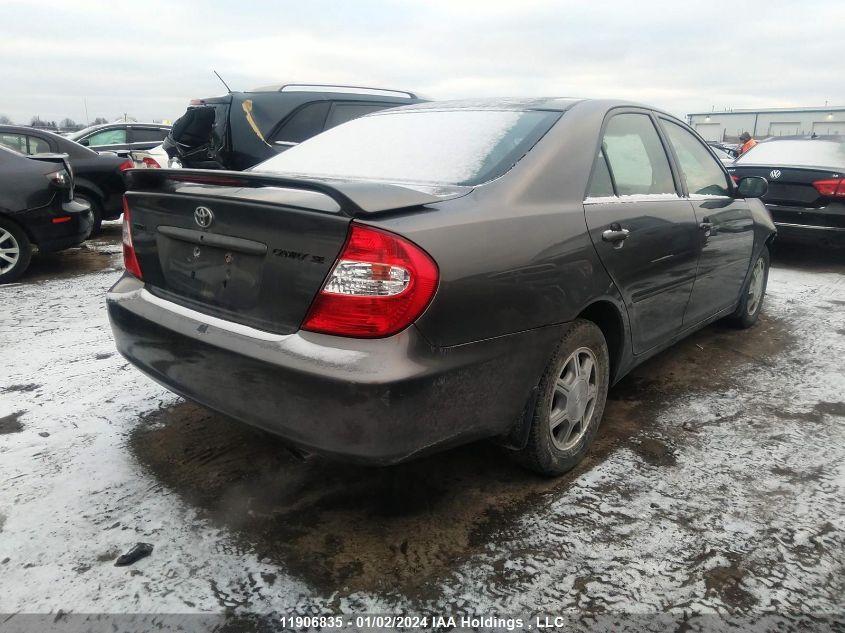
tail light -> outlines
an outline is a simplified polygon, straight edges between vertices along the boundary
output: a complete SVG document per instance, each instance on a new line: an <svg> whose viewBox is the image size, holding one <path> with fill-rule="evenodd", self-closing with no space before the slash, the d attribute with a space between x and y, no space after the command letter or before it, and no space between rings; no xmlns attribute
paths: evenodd
<svg viewBox="0 0 845 633"><path fill-rule="evenodd" d="M148 168L161 168L161 165L154 159L150 157L143 157L142 160L143 165Z"/></svg>
<svg viewBox="0 0 845 633"><path fill-rule="evenodd" d="M121 172L134 168L134 163L131 159L127 159L119 165L118 168Z"/></svg>
<svg viewBox="0 0 845 633"><path fill-rule="evenodd" d="M46 175L51 184L59 188L66 189L71 187L72 183L72 179L68 171L63 168Z"/></svg>
<svg viewBox="0 0 845 633"><path fill-rule="evenodd" d="M845 178L835 178L815 181L814 180L813 185L819 193L820 195L828 197L845 197Z"/></svg>
<svg viewBox="0 0 845 633"><path fill-rule="evenodd" d="M306 330L342 336L362 338L376 338L389 336L406 328L420 315L430 302L437 288L439 277L437 265L429 255L416 245L396 235L380 230L353 224L345 245L320 293L316 297L302 326Z"/></svg>
<svg viewBox="0 0 845 633"><path fill-rule="evenodd" d="M143 279L142 273L135 250L131 232L131 215L128 203L125 195L123 198L123 215L122 236L124 263L126 271L139 279Z"/></svg>

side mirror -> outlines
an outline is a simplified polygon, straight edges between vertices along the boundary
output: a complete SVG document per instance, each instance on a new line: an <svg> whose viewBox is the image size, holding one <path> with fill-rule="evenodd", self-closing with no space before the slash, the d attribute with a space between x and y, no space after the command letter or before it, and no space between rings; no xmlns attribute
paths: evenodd
<svg viewBox="0 0 845 633"><path fill-rule="evenodd" d="M764 177L751 176L741 178L737 186L740 196L747 198L761 198L768 192L768 182Z"/></svg>
<svg viewBox="0 0 845 633"><path fill-rule="evenodd" d="M80 145L87 146L85 147L89 146L89 140L87 139L83 139L79 141L78 141Z"/></svg>

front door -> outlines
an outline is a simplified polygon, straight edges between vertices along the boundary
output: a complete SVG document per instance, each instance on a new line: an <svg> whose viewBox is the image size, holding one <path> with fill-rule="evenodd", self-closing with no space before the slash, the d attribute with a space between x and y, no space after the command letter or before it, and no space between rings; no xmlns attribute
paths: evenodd
<svg viewBox="0 0 845 633"><path fill-rule="evenodd" d="M692 326L736 304L750 263L754 240L754 223L746 199L733 197L726 171L705 145L692 133L677 123L661 117L660 122L676 158L676 163L683 179L684 190L693 208L699 228L700 257L697 275L684 320L684 326Z"/></svg>
<svg viewBox="0 0 845 633"><path fill-rule="evenodd" d="M601 148L596 157L588 193L584 203L586 219L592 241L603 264L624 298L632 328L634 354L640 354L660 344L680 331L695 277L698 255L698 227L690 202L679 196L666 153L650 114L636 110L626 110L612 116L606 123Z"/></svg>

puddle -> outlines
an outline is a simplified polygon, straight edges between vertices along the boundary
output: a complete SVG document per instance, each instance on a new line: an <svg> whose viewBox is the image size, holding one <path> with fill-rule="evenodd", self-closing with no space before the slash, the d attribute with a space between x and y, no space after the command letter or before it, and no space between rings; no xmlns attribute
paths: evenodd
<svg viewBox="0 0 845 633"><path fill-rule="evenodd" d="M56 279L64 279L101 271L122 269L121 232L121 223L103 224L103 232L94 239L87 241L80 246L55 253L37 253L33 256L29 268L19 281L24 284Z"/></svg>
<svg viewBox="0 0 845 633"><path fill-rule="evenodd" d="M421 599L438 597L438 581L513 525L523 514L552 501L576 479L622 446L635 452L648 467L671 468L683 447L649 435L650 423L676 398L735 383L737 369L753 363L768 366L769 358L791 342L782 322L765 318L749 332L713 325L646 362L611 390L604 418L589 456L574 471L558 479L541 478L511 463L503 451L488 443L478 443L390 468L371 468L335 463L313 456L303 460L291 453L279 439L185 401L154 412L143 419L130 438L131 449L146 468L160 481L233 535L239 548L272 561L319 590L344 595L358 591L411 594Z"/></svg>

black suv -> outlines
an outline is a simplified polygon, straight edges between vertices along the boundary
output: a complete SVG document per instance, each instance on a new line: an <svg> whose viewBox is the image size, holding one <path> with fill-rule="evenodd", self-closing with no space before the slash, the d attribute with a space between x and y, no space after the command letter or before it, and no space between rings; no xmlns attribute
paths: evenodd
<svg viewBox="0 0 845 633"><path fill-rule="evenodd" d="M245 170L327 129L375 111L425 101L413 93L398 90L319 84L285 84L258 88L247 92L232 92L220 97L192 100L187 112L175 122L163 145L171 159L176 159L184 167L212 169Z"/></svg>
<svg viewBox="0 0 845 633"><path fill-rule="evenodd" d="M95 151L111 151L121 153L125 153L132 150L146 150L154 148L162 143L170 130L170 126L165 124L125 122L117 122L91 126L69 135L68 138Z"/></svg>

